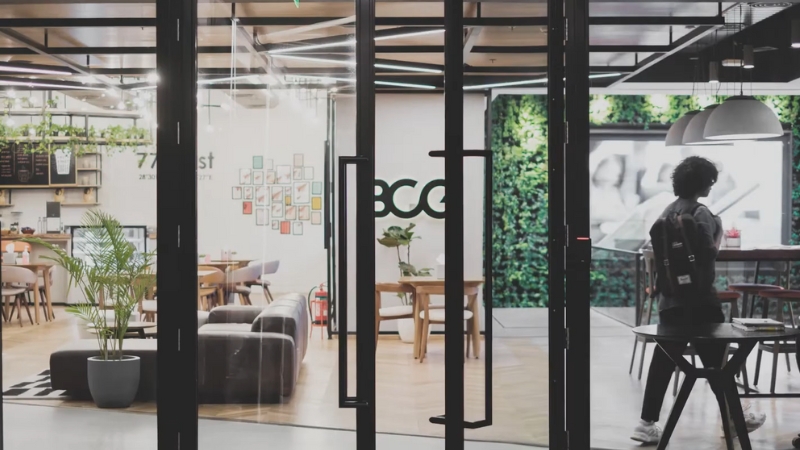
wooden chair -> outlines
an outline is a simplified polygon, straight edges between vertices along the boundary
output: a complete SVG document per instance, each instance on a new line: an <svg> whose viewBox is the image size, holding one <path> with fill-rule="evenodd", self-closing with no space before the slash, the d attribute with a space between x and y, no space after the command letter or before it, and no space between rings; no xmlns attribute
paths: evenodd
<svg viewBox="0 0 800 450"><path fill-rule="evenodd" d="M264 275L268 275L276 273L280 265L280 261L275 261L264 263L260 260L249 262L249 266L262 265L262 272L260 277L255 281L244 282L244 285L249 288L256 286L261 286L265 296L267 303L271 303L274 299L269 289L271 282L263 277Z"/></svg>
<svg viewBox="0 0 800 450"><path fill-rule="evenodd" d="M215 306L215 303L224 303L223 288L225 281L225 273L221 270L215 267L207 266L199 266L197 271L208 271L213 273L199 278L198 301L198 310L209 311Z"/></svg>
<svg viewBox="0 0 800 450"><path fill-rule="evenodd" d="M224 302L227 303L230 295L238 295L241 305L251 305L250 295L251 293L250 286L261 285L265 292L265 296L270 303L273 300L268 288L269 283L264 284L262 280L263 275L277 272L279 265L279 261L275 261L263 263L257 261L247 266L226 273L225 282L223 289L224 293Z"/></svg>
<svg viewBox="0 0 800 450"><path fill-rule="evenodd" d="M34 324L28 303L25 297L25 293L32 289L38 303L39 299L39 290L33 288L37 282L38 277L36 273L28 269L20 267L12 267L2 266L2 280L8 287L2 287L2 295L5 304L4 309L8 311L9 305L9 299L14 298L14 306L17 310L17 314L20 327L22 327L22 318L21 313L23 305L24 306L32 326ZM5 314L6 319L10 322L13 316L13 309Z"/></svg>
<svg viewBox="0 0 800 450"><path fill-rule="evenodd" d="M414 290L412 287L395 283L377 283L375 289L375 346L377 352L377 347L380 325L382 321L405 319L415 319L414 350L414 357L418 357L419 342L417 339L418 334L417 329L419 320L415 314L418 305L415 299ZM411 305L403 305L387 307L382 307L382 293L404 293L410 296Z"/></svg>
<svg viewBox="0 0 800 450"><path fill-rule="evenodd" d="M787 370L791 372L791 367L789 354L796 352L795 342L779 341L774 342L762 342L758 344L758 348L756 364L756 371L754 377L754 385L758 385L760 373L762 354L766 352L773 354L771 383L770 393L774 394L777 374L777 369L779 354L784 353L786 358ZM777 315L776 319L780 322L784 322L783 311L784 304L789 304L791 312L791 304L794 302L800 302L800 290L769 289L756 294L766 301L771 300L777 301ZM793 313L790 316L791 325L794 329L796 325ZM764 305L765 310L768 310L768 305Z"/></svg>
<svg viewBox="0 0 800 450"><path fill-rule="evenodd" d="M155 297L155 280L156 274L154 273L143 276L142 281L148 283L149 285L143 296L139 300L138 308L142 322L156 322L157 306L157 301Z"/></svg>
<svg viewBox="0 0 800 450"><path fill-rule="evenodd" d="M652 311L657 301L651 294L655 291L655 273L656 269L655 262L655 258L653 250L643 250L643 259L645 263L645 279L647 284L645 288L645 294L641 309L636 312L636 326L649 325L652 319ZM647 344L655 341L644 337L639 337L638 334L635 338L634 345L629 368L629 374L632 374L637 349L639 342L642 342L640 360L640 364L638 372L638 379L641 380Z"/></svg>
<svg viewBox="0 0 800 450"><path fill-rule="evenodd" d="M422 321L422 326L417 327L416 331L420 344L418 353L420 362L422 364L427 353L427 349L429 330L431 324L445 324L445 308L431 308L430 301L430 295L444 295L444 288L440 286L421 286L416 288L416 292L419 312L418 316ZM480 343L475 341L472 337L472 332L473 320L479 320L479 317L474 317L473 313L468 308L469 304L465 301L464 319L467 323L466 342L465 346L466 350L465 358L468 358L470 354L470 345L480 345ZM478 287L464 288L464 295L470 298L470 301L477 301Z"/></svg>

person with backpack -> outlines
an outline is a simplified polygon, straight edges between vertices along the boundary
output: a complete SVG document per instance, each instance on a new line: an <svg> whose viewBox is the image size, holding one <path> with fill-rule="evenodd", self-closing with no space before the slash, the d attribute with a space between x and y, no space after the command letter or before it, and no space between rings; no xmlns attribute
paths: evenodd
<svg viewBox="0 0 800 450"><path fill-rule="evenodd" d="M722 236L722 224L719 217L713 215L705 205L699 203L699 199L708 196L718 177L718 170L712 162L702 157L694 156L684 159L672 172L673 191L678 198L668 206L650 230L656 269L656 290L650 294L659 297L659 318L662 325L689 326L725 322L725 318L714 287L716 259ZM652 357L645 389L640 423L636 427L631 437L634 441L651 444L658 443L661 437L661 429L656 425L669 384L676 366L661 347L657 346ZM705 367L717 367L724 362L725 345L697 345L695 349ZM766 414L745 412L748 433L757 429L766 421ZM670 343L678 354L682 354L688 344Z"/></svg>

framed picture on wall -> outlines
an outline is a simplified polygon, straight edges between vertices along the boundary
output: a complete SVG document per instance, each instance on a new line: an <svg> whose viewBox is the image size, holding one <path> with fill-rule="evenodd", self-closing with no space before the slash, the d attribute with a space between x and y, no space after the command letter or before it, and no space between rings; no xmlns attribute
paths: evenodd
<svg viewBox="0 0 800 450"><path fill-rule="evenodd" d="M256 225L259 226L264 226L268 225L267 212L266 208L256 208Z"/></svg>
<svg viewBox="0 0 800 450"><path fill-rule="evenodd" d="M291 230L291 222L287 221L282 221L280 224L280 230L281 234L286 234L286 235L290 234Z"/></svg>
<svg viewBox="0 0 800 450"><path fill-rule="evenodd" d="M302 235L303 233L303 222L293 222L292 225L292 234L295 235Z"/></svg>
<svg viewBox="0 0 800 450"><path fill-rule="evenodd" d="M323 183L321 182L313 182L312 185L312 195L322 195L323 187Z"/></svg>
<svg viewBox="0 0 800 450"><path fill-rule="evenodd" d="M243 204L243 214L246 215L252 215L253 211L253 202L251 201L244 201Z"/></svg>
<svg viewBox="0 0 800 450"><path fill-rule="evenodd" d="M253 169L263 169L264 161L263 156L253 156Z"/></svg>
<svg viewBox="0 0 800 450"><path fill-rule="evenodd" d="M293 172L293 179L296 180L302 180L303 178L304 168L302 167L294 167Z"/></svg>
<svg viewBox="0 0 800 450"><path fill-rule="evenodd" d="M309 205L301 205L299 206L298 207L298 219L306 221L310 220L311 213Z"/></svg>
<svg viewBox="0 0 800 450"><path fill-rule="evenodd" d="M266 171L265 180L266 184L276 184L277 180L276 172L273 170L268 170Z"/></svg>
<svg viewBox="0 0 800 450"><path fill-rule="evenodd" d="M315 211L319 211L322 210L322 198L320 197L312 197L311 209Z"/></svg>
<svg viewBox="0 0 800 450"><path fill-rule="evenodd" d="M242 185L247 185L252 184L252 170L250 169L240 169L239 184Z"/></svg>
<svg viewBox="0 0 800 450"><path fill-rule="evenodd" d="M244 186L243 189L243 198L246 200L252 200L254 197L254 187L252 186Z"/></svg>
<svg viewBox="0 0 800 450"><path fill-rule="evenodd" d="M280 221L276 220L272 220L272 227L271 225L272 230L276 230L276 231L280 229Z"/></svg>
<svg viewBox="0 0 800 450"><path fill-rule="evenodd" d="M292 170L291 166L287 165L279 165L276 167L277 179L277 184L290 184L292 177Z"/></svg>
<svg viewBox="0 0 800 450"><path fill-rule="evenodd" d="M274 164L272 159L265 159L264 162L264 169L269 170L274 170Z"/></svg>
<svg viewBox="0 0 800 450"><path fill-rule="evenodd" d="M312 167L304 167L304 175L303 179L306 180L313 180L314 178L314 168Z"/></svg>
<svg viewBox="0 0 800 450"><path fill-rule="evenodd" d="M290 220L296 220L297 218L297 206L292 205L288 205L285 209L285 219Z"/></svg>
<svg viewBox="0 0 800 450"><path fill-rule="evenodd" d="M311 202L311 198L310 191L311 187L309 182L302 181L294 183L293 194L295 204L307 204Z"/></svg>
<svg viewBox="0 0 800 450"><path fill-rule="evenodd" d="M294 154L293 159L293 165L296 167L300 167L304 166L304 154Z"/></svg>
<svg viewBox="0 0 800 450"><path fill-rule="evenodd" d="M311 214L311 224L314 225L321 225L322 223L322 213L318 211L313 211Z"/></svg>
<svg viewBox="0 0 800 450"><path fill-rule="evenodd" d="M260 170L255 170L257 171L253 171L253 184L256 185L263 185L264 183L264 172Z"/></svg>
<svg viewBox="0 0 800 450"><path fill-rule="evenodd" d="M255 189L255 196L256 206L265 206L269 205L270 195L268 187L262 186L257 186Z"/></svg>
<svg viewBox="0 0 800 450"><path fill-rule="evenodd" d="M271 189L271 199L273 204L280 203L284 202L283 201L283 188L278 186L273 186Z"/></svg>
<svg viewBox="0 0 800 450"><path fill-rule="evenodd" d="M235 200L241 200L243 195L242 188L241 186L236 186L232 187L232 199Z"/></svg>
<svg viewBox="0 0 800 450"><path fill-rule="evenodd" d="M276 218L283 218L284 216L284 204L281 202L273 202L271 209L271 217Z"/></svg>

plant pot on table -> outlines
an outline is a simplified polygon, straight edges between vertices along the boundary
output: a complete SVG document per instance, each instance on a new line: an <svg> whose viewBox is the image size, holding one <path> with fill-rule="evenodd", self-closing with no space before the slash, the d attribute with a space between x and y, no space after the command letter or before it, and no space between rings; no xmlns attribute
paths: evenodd
<svg viewBox="0 0 800 450"><path fill-rule="evenodd" d="M122 356L122 359L114 359L104 360L101 356L87 358L87 362L89 390L96 405L100 408L127 408L132 404L138 391L140 376L140 358L135 356Z"/></svg>

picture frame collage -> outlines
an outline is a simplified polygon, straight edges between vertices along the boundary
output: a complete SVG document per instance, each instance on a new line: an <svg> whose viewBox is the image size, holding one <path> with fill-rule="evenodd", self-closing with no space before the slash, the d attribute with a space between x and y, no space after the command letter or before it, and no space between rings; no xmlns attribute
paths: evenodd
<svg viewBox="0 0 800 450"><path fill-rule="evenodd" d="M290 164L275 164L274 160L265 158L260 155L253 156L251 167L239 169L239 184L232 187L232 199L242 203L242 215L254 215L256 226L268 227L282 235L302 235L306 226L322 226L323 190L323 182L314 180L317 175L315 166L306 166L305 154L294 154Z"/></svg>

